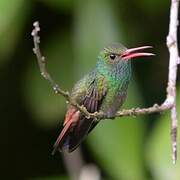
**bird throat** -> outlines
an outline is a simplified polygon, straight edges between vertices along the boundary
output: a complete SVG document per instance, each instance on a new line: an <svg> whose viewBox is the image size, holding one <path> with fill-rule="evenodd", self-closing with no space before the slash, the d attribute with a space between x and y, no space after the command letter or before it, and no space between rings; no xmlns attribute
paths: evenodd
<svg viewBox="0 0 180 180"><path fill-rule="evenodd" d="M129 84L129 83L131 76L131 62L129 61L123 61L112 65L106 65L108 64L101 62L103 61L99 61L97 64L97 72L104 76L108 81L111 84L109 85L117 86L115 85L119 86L121 84Z"/></svg>

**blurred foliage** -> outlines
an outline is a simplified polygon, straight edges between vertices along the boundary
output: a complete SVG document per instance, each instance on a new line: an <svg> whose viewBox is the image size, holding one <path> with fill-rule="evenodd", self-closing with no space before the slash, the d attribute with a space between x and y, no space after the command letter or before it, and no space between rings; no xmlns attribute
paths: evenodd
<svg viewBox="0 0 180 180"><path fill-rule="evenodd" d="M10 5L8 1L2 0L0 0L0 40L1 38L0 45L0 63L8 59L9 56L12 55L12 54L15 49L15 45L17 45L18 38L21 32L22 32L23 24L25 23L26 17L28 14L28 13L30 10L31 3L27 2L25 4L25 0L13 0Z"/></svg>
<svg viewBox="0 0 180 180"><path fill-rule="evenodd" d="M168 54L165 42L169 20L169 1L141 0L136 1L98 0L75 0L34 0L30 1L20 0L14 0L10 2L5 0L0 0L0 56L1 100L1 132L1 164L2 179L21 179L42 180L69 179L68 174L61 155L51 156L52 147L56 137L62 127L62 123L66 109L66 103L64 98L54 94L49 84L40 75L35 57L32 52L32 39L30 35L32 28L32 23L36 20L40 20L41 30L41 49L47 60L47 67L50 73L63 89L69 90L77 80L95 66L97 54L108 42L121 42L129 47L140 45L154 45L153 51L158 56L144 60L133 61L133 77L129 88L127 101L123 107L140 107L149 106L153 103L160 103L164 101L168 67ZM170 131L170 121L169 112L164 114L136 117L127 117L102 121L88 137L82 145L84 161L88 163L95 163L101 171L102 179L127 180L153 180L180 179L179 160L174 167L171 160ZM177 102L177 110L180 115L180 91L178 91ZM179 77L178 71L178 90L180 90ZM180 148L177 154L180 158ZM180 136L178 140L180 145Z"/></svg>
<svg viewBox="0 0 180 180"><path fill-rule="evenodd" d="M160 117L156 124L156 126L153 130L153 132L147 145L147 160L148 160L151 171L154 178L160 180L170 180L168 179L179 180L180 178L180 170L179 172L180 167L180 163L179 159L180 155L180 145L179 147L180 141L180 126L178 126L178 134L177 138L178 142L178 154L177 152L178 160L175 166L172 164L171 153L171 145L170 130L171 124L170 119L170 115L171 114L167 113ZM177 109L178 117L179 119L180 109L180 87L178 88L177 101Z"/></svg>
<svg viewBox="0 0 180 180"><path fill-rule="evenodd" d="M96 57L99 51L104 45L114 41L116 42L121 32L116 30L118 29L116 28L111 28L113 27L117 27L117 23L118 19L114 16L114 12L112 11L113 7L113 1L104 0L96 1L97 0L88 1L78 0L78 2L75 7L75 20L74 26L75 24L74 31L74 50L76 61L77 66L75 66L77 74L79 71L81 76L85 73L87 72L87 67L89 71L91 69L95 66L96 58ZM78 73L78 77L80 77L79 75Z"/></svg>

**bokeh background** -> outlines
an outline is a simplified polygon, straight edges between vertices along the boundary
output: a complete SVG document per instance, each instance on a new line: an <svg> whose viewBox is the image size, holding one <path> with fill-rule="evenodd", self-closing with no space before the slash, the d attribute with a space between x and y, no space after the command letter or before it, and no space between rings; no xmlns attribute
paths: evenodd
<svg viewBox="0 0 180 180"><path fill-rule="evenodd" d="M144 59L133 60L133 77L129 87L128 96L124 108L139 107L146 107L156 103L162 103L166 95L166 90L168 67L168 59L169 55L166 46L166 36L168 32L170 0L145 0L120 0L33 0L29 1L25 0L0 0L0 78L1 82L0 95L1 102L0 109L1 124L0 128L0 142L1 146L0 151L1 158L0 167L0 179L37 180L67 180L74 177L73 173L79 174L80 168L91 164L90 173L94 167L96 174L100 173L101 179L118 180L180 180L180 132L178 136L178 152L179 158L177 164L173 165L171 159L170 132L170 122L169 113L156 114L136 117L129 117L101 122L82 144L81 150L70 155L57 153L55 156L51 156L52 148L58 134L62 127L62 123L66 109L66 104L63 98L54 94L49 84L40 75L35 56L31 53L33 48L31 33L33 21L39 20L41 27L41 48L47 59L48 70L63 89L70 90L75 82L92 68L94 67L99 50L110 42L120 42L129 47L144 45L153 45L152 51L157 56ZM180 74L178 71L177 96L177 108L180 118Z"/></svg>

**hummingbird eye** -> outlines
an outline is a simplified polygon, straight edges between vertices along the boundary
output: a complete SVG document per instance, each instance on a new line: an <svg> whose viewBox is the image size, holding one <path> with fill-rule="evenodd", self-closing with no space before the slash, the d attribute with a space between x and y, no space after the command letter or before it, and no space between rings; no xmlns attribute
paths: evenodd
<svg viewBox="0 0 180 180"><path fill-rule="evenodd" d="M114 54L110 54L109 56L111 60L114 60L116 57L116 55Z"/></svg>

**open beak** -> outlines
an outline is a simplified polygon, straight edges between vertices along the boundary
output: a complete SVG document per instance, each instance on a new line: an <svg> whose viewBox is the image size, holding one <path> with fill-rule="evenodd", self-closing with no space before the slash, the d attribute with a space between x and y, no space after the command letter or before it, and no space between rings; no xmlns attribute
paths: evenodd
<svg viewBox="0 0 180 180"><path fill-rule="evenodd" d="M127 60L133 58L140 57L149 56L153 56L156 54L143 52L139 52L137 51L142 50L152 48L152 46L142 46L140 47L127 49L122 55L121 53L121 57L123 60Z"/></svg>

